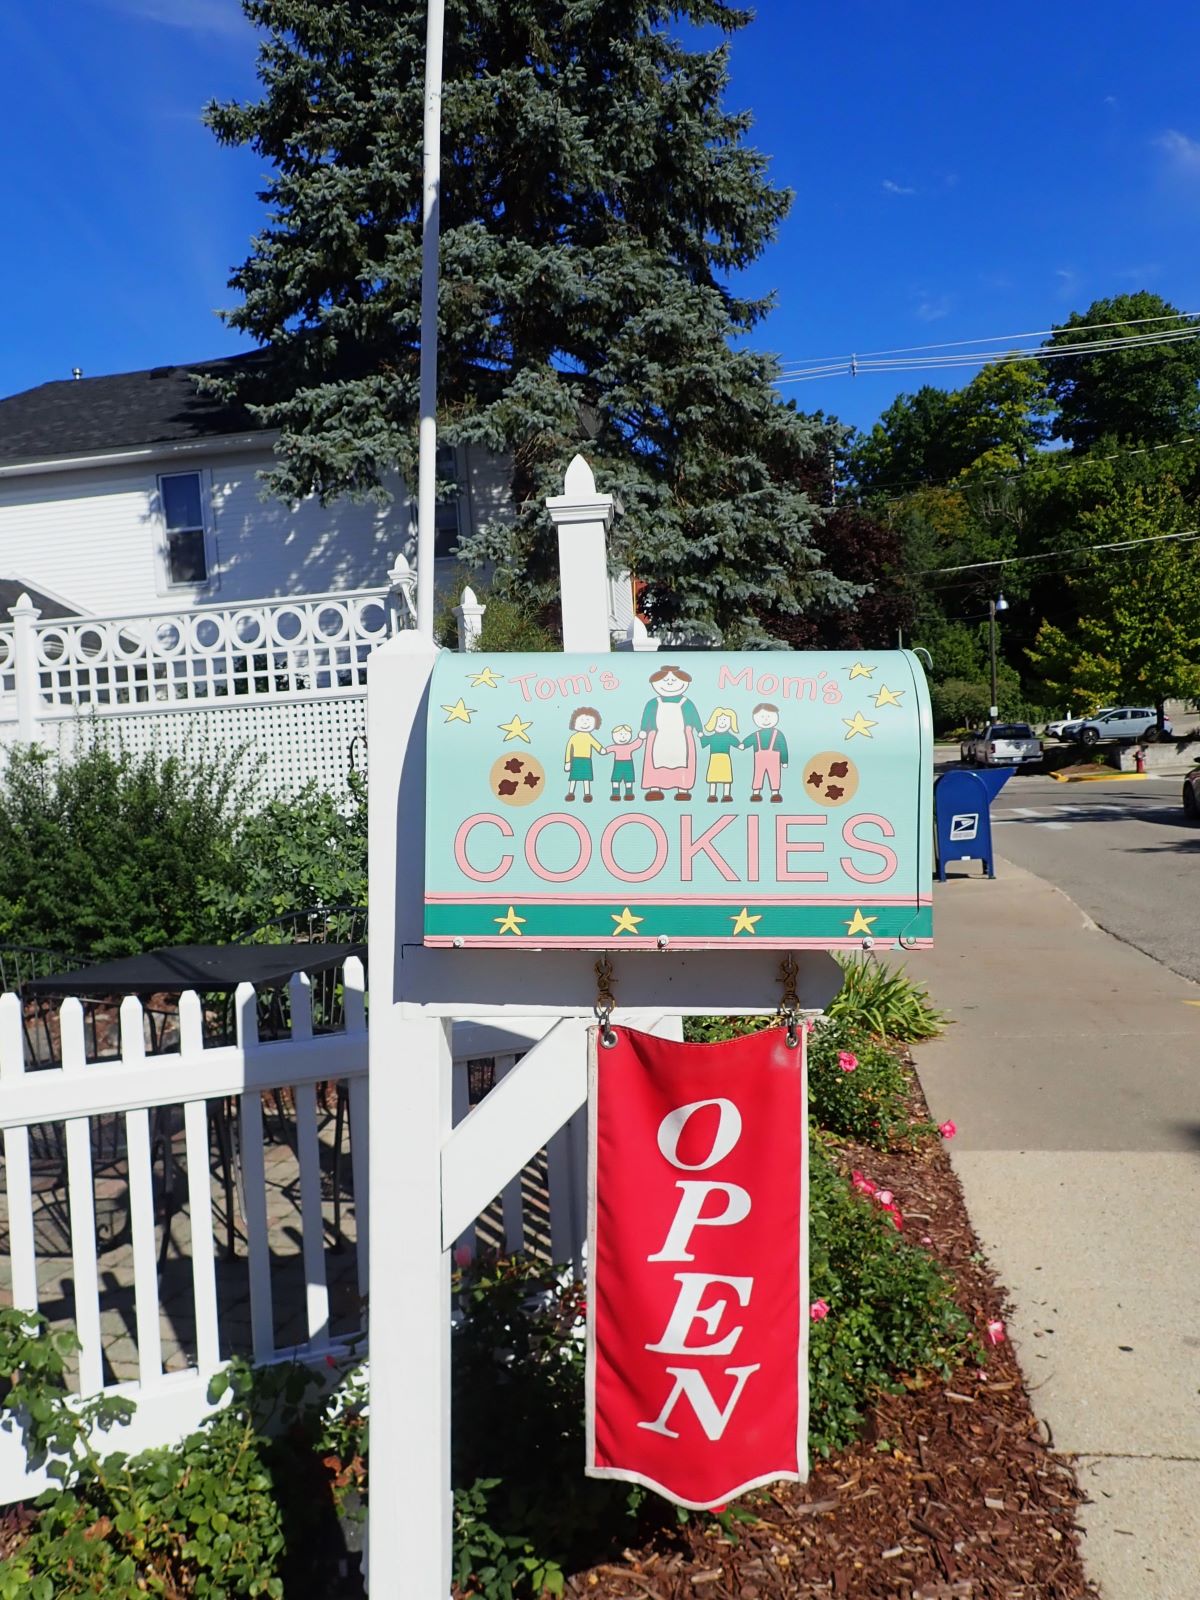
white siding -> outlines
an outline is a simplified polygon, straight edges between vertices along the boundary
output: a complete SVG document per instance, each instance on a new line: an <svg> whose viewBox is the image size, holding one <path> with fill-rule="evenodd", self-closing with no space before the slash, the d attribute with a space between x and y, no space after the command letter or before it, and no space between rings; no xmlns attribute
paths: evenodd
<svg viewBox="0 0 1200 1600"><path fill-rule="evenodd" d="M267 451L177 455L125 465L43 473L0 480L0 575L13 575L59 595L88 613L122 613L384 585L391 562L402 551L415 562L407 491L398 479L390 507L342 502L323 508L314 498L294 507L261 498L257 474L271 464ZM170 589L165 582L157 492L159 472L202 470L209 516L210 584L200 589ZM508 506L509 464L475 449L463 452L460 468L464 482L464 530Z"/></svg>

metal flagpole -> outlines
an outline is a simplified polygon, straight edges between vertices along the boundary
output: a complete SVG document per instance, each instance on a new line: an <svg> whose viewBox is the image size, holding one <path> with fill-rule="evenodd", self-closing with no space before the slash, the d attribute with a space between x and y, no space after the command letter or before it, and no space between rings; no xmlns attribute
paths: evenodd
<svg viewBox="0 0 1200 1600"><path fill-rule="evenodd" d="M436 428L438 268L440 217L440 161L443 39L445 0L428 0L425 75L422 234L422 274L420 328L417 584L417 624L420 634L433 638L434 600L437 432Z"/></svg>

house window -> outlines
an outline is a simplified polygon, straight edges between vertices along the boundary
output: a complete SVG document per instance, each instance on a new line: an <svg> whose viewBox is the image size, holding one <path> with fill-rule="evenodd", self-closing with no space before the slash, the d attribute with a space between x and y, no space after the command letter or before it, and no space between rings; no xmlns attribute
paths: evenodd
<svg viewBox="0 0 1200 1600"><path fill-rule="evenodd" d="M439 485L448 482L453 484L453 490L438 496L435 515L435 554L437 558L455 557L461 530L460 518L461 490L458 477L457 456L454 446L438 446L436 472Z"/></svg>
<svg viewBox="0 0 1200 1600"><path fill-rule="evenodd" d="M159 480L160 498L165 529L165 554L169 585L192 586L208 582L208 571L201 475L198 471L160 476Z"/></svg>

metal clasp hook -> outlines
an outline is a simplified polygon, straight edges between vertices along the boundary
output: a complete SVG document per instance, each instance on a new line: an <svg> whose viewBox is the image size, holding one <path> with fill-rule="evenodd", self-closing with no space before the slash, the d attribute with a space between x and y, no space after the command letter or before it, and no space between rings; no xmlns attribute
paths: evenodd
<svg viewBox="0 0 1200 1600"><path fill-rule="evenodd" d="M798 1048L800 1041L799 1027L800 1019L800 1005L796 984L799 967L793 954L789 954L781 961L779 977L783 990L779 1010L780 1019L786 1026L786 1042L789 1048Z"/></svg>
<svg viewBox="0 0 1200 1600"><path fill-rule="evenodd" d="M597 983L597 995L593 1010L598 1020L600 1043L607 1048L612 1048L618 1041L616 1033L611 1024L611 1015L616 1003L612 988L613 980L611 962L607 956L602 956L595 964L595 972Z"/></svg>

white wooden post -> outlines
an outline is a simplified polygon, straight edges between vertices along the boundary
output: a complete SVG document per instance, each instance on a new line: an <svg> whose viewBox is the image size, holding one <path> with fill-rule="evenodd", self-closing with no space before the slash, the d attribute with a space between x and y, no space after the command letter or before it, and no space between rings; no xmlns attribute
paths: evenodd
<svg viewBox="0 0 1200 1600"><path fill-rule="evenodd" d="M661 642L659 638L649 634L645 624L640 618L635 616L630 623L623 638L618 641L615 648L619 651L648 652L657 651L660 647Z"/></svg>
<svg viewBox="0 0 1200 1600"><path fill-rule="evenodd" d="M37 737L41 700L39 692L34 626L41 612L32 602L28 593L22 592L9 612L14 621L14 640L13 657L19 740L32 743Z"/></svg>
<svg viewBox="0 0 1200 1600"><path fill-rule="evenodd" d="M544 501L558 532L563 642L565 652L609 653L611 646L608 606L609 591L606 538L614 516L613 496L596 492L593 472L584 458L577 453L566 470L563 495L549 497Z"/></svg>
<svg viewBox="0 0 1200 1600"><path fill-rule="evenodd" d="M417 577L403 553L398 553L388 574L389 590L388 602L389 632L393 634L416 624L417 616L415 597Z"/></svg>
<svg viewBox="0 0 1200 1600"><path fill-rule="evenodd" d="M470 651L479 649L483 617L487 607L478 602L477 596L471 587L467 586L463 589L459 605L454 610L458 631L458 651Z"/></svg>
<svg viewBox="0 0 1200 1600"><path fill-rule="evenodd" d="M369 1193L371 1217L370 1311L371 1501L369 1524L371 1593L386 1599L402 1594L447 1600L451 1584L450 1385L450 1254L442 1242L442 1151L451 1130L451 1022L404 999L414 991L401 969L421 935L423 862L414 858L423 834L425 771L425 697L409 685L426 683L437 650L420 632L408 630L374 652L368 666L368 737L371 746L369 852L372 1011L369 1044Z"/></svg>

